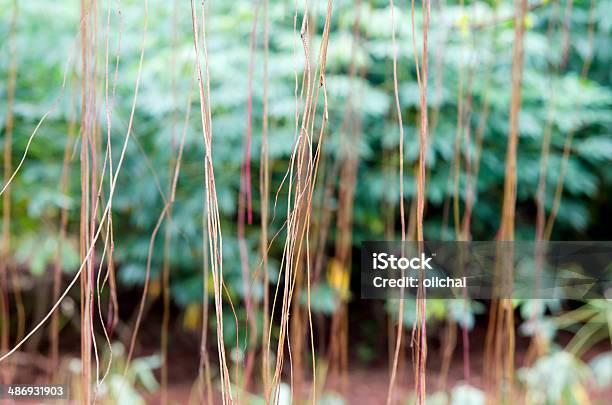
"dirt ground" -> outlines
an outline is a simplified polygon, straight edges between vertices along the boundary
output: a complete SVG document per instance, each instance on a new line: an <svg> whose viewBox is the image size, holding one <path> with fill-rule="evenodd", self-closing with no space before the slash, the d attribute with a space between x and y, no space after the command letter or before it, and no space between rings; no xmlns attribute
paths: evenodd
<svg viewBox="0 0 612 405"><path fill-rule="evenodd" d="M349 349L364 343L374 349L373 357L367 362L355 355L356 350L350 352L348 381L336 375L328 375L324 392L335 392L345 398L346 404L357 405L385 404L389 381L388 353L386 333L372 334L370 329L361 328L364 319L379 319L378 314L367 312L368 308L356 308L351 314L360 314L350 321ZM186 332L180 322L175 322L171 329L168 396L171 404L188 404L198 372L199 360L199 337L197 332ZM48 382L48 375L51 370L46 369L48 351L43 341L38 348L17 355L19 365L15 378L18 383ZM486 319L483 317L476 322L476 328L470 332L470 384L482 389L484 385L481 376L484 368L483 353ZM440 376L442 349L438 333L433 327L429 336L427 371L427 390L430 395L444 388ZM138 338L137 357L159 353L159 321L144 323ZM395 392L398 403L404 404L410 396L414 382L412 371L410 349L404 353L403 367L400 371ZM457 344L445 383L448 389L464 380L464 367L461 342L461 336L457 336ZM61 352L65 360L79 357L80 340L78 334L67 330L61 337ZM526 338L518 336L516 344L515 363L517 369L524 365L525 353L529 343ZM593 403L608 403L612 395L612 388L605 390L589 389ZM599 353L611 350L607 341L588 352L583 358L586 362ZM160 391L143 395L148 404L161 404ZM560 334L556 340L562 347L572 336ZM213 374L216 369L216 353L213 348L210 355ZM118 332L116 338L121 338L122 334L129 337L129 328ZM282 380L287 383L290 379L287 366ZM153 318L159 313L158 308L152 307L150 313ZM54 401L52 404L73 403L69 401ZM309 392L308 381L301 391ZM20 402L16 404L39 404L40 402ZM158 369L154 374L159 382L160 374ZM9 405L8 401L0 401L0 405ZM221 402L218 391L216 404ZM310 378L307 370L305 378Z"/></svg>

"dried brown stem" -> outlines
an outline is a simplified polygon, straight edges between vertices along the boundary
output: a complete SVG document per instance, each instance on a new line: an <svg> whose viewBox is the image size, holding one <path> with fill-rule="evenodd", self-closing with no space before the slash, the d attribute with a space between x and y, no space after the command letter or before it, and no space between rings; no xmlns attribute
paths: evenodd
<svg viewBox="0 0 612 405"><path fill-rule="evenodd" d="M16 0L13 3L9 33L10 46L9 51L10 64L9 65L7 85L7 105L4 135L4 181L6 190L3 196L3 202L2 237L0 251L0 317L2 321L0 325L1 330L0 339L0 354L8 353L10 336L10 301L8 291L9 268L12 267L10 257L11 189L7 188L10 181L10 175L12 171L12 142L14 123L13 107L14 103L17 71L17 52L16 37L18 10L18 4ZM20 301L20 292L15 290L18 311L19 324L23 323L23 305ZM10 382L11 369L7 366L0 374L0 381L6 383ZM14 281L14 273L12 272L12 277Z"/></svg>
<svg viewBox="0 0 612 405"><path fill-rule="evenodd" d="M399 98L397 73L398 55L396 40L395 15L395 8L393 0L389 0L391 12L393 59L393 75L394 97L399 129L399 200L401 231L401 239L403 243L406 239L406 230L404 206L404 145L404 134L401 108ZM395 346L389 384L386 401L387 405L391 405L393 398L395 387L403 335L404 301L400 299L398 307L398 322Z"/></svg>

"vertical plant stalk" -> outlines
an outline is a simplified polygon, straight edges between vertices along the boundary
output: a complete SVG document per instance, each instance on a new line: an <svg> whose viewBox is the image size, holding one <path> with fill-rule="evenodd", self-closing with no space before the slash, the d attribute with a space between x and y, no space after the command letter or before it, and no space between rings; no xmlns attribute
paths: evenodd
<svg viewBox="0 0 612 405"><path fill-rule="evenodd" d="M18 2L14 0L13 3L9 33L9 39L10 43L9 52L10 63L8 72L7 89L7 95L4 150L4 181L6 189L3 196L3 206L2 237L0 253L0 326L1 330L0 337L0 354L8 353L10 334L10 303L8 291L8 274L10 263L10 234L11 212L11 190L8 185L12 171L12 141L14 126L14 117L13 108L15 93L17 70L17 49L16 38L18 7ZM11 370L7 365L0 374L0 382L10 383ZM22 317L23 306L19 307L19 317ZM16 289L15 294L20 293Z"/></svg>
<svg viewBox="0 0 612 405"><path fill-rule="evenodd" d="M467 117L465 149L466 161L466 195L465 208L461 224L461 231L464 240L471 240L471 222L473 210L478 193L478 182L482 152L483 142L490 110L490 91L492 79L493 62L489 62L485 68L482 102L478 125L476 126L474 139L475 147L473 161L471 155L471 115L473 111L473 84L476 73L476 67L471 69L467 89ZM494 50L496 46L497 29L497 25L494 24L491 31L491 46ZM480 36L476 36L473 47L478 48L479 44ZM497 19L497 5L493 9L493 20Z"/></svg>
<svg viewBox="0 0 612 405"><path fill-rule="evenodd" d="M98 160L100 145L100 130L98 121L97 100L96 93L97 87L98 65L97 51L98 49L98 9L97 0L93 0L91 6L93 11L92 15L93 25L93 29L91 33L91 54L92 66L90 84L91 82L90 95L90 107L89 109L91 134L90 132L89 146L91 149L90 201L89 226L89 243L93 245L92 241L95 237L99 206L101 199L101 193L103 181L103 173L100 177L100 184L98 187ZM97 386L99 382L100 370L100 362L94 326L95 298L96 261L95 248L89 258L90 266L88 274L88 286L89 304L88 313L91 342L95 364L95 380L96 386L92 394L92 402L96 403L97 397ZM105 237L103 252L100 261L102 265L107 248L109 237ZM108 157L108 152L105 155L105 162Z"/></svg>
<svg viewBox="0 0 612 405"><path fill-rule="evenodd" d="M419 68L419 59L417 54L414 15L414 0L412 0L412 11L413 47L415 54L415 60L420 96L420 112L419 153L417 192L417 212L416 216L417 232L417 240L420 242L424 241L423 220L425 201L426 159L428 128L427 93L428 83L428 40L430 13L430 0L423 0L422 5L423 25L422 30L423 36L422 43L421 66ZM425 404L426 394L426 368L427 346L426 311L426 299L424 290L420 284L417 294L417 310L415 327L416 331L415 360L415 388L417 395L417 401L420 405ZM419 242L419 251L424 247ZM415 335L413 328L413 336Z"/></svg>
<svg viewBox="0 0 612 405"><path fill-rule="evenodd" d="M165 214L166 216L166 221L164 237L163 257L161 281L162 298L163 310L160 337L160 348L162 360L160 379L161 404L168 404L168 348L171 298L170 295L170 249L172 237L172 210L170 206ZM171 172L174 158L172 158L169 164ZM174 153L175 145L172 148Z"/></svg>
<svg viewBox="0 0 612 405"><path fill-rule="evenodd" d="M110 142L107 147L98 186L98 160L100 144L100 133L97 118L96 85L98 64L97 55L98 25L98 14L97 0L93 0L86 5L82 3L83 24L81 33L82 49L82 72L81 143L81 189L82 193L81 216L81 255L87 270L81 273L81 302L82 374L82 401L95 402L100 381L100 360L94 330L94 320L95 298L94 288L95 272L95 241L99 234L96 224L100 207L105 170L110 158ZM100 276L102 265L107 251L111 250L109 261L113 249L108 249L110 241L110 227L106 227L106 236L104 240L104 248L98 271L98 301L100 301ZM96 388L91 394L91 360L92 348L95 360ZM110 348L110 339L102 318L100 307L98 313L107 343ZM110 25L110 3L109 5L107 21ZM109 78L106 71L105 79ZM87 18L90 24L88 29Z"/></svg>
<svg viewBox="0 0 612 405"><path fill-rule="evenodd" d="M244 154L242 167L238 205L237 232L241 264L244 298L248 327L248 340L246 349L246 360L242 385L243 389L248 389L254 362L257 333L256 315L251 294L250 272L248 254L245 236L245 210L248 223L252 224L251 169L251 152L253 125L253 79L255 63L255 52L257 40L257 24L259 16L261 1L257 1L255 7L249 43L249 58L247 84L247 108L246 131L244 139Z"/></svg>
<svg viewBox="0 0 612 405"><path fill-rule="evenodd" d="M536 203L536 218L535 237L536 241L543 240L546 218L545 199L546 193L548 160L550 155L550 144L552 136L554 118L556 110L556 103L555 82L551 77L549 88L546 124L544 130L541 148L538 184L535 201ZM550 16L547 31L547 38L550 48L553 49L553 33L554 23L557 17L558 8L555 2ZM556 72L552 68L548 75L552 76L561 69L562 59ZM550 54L551 58L555 55Z"/></svg>
<svg viewBox="0 0 612 405"><path fill-rule="evenodd" d="M559 66L554 69L551 67L548 73L550 77L548 98L546 123L544 128L540 155L539 176L535 199L536 209L535 242L535 290L538 291L541 283L541 274L544 261L544 252L543 247L539 242L543 240L546 216L545 199L546 196L548 161L550 153L550 144L552 136L556 109L555 74L558 74ZM527 367L536 358L543 354L545 349L543 337L540 332L536 330L531 339L525 362ZM553 47L552 38L559 5L555 3L550 14L547 29L547 39L551 52L550 58L553 57L552 51ZM543 308L538 300L535 300L535 304L531 314L529 322L535 323Z"/></svg>
<svg viewBox="0 0 612 405"><path fill-rule="evenodd" d="M106 342L109 354L105 372L100 378L98 355L96 351L96 378L97 382L93 398L95 403L100 388L111 369L113 357L113 351L110 337L118 320L118 302L117 298L113 256L114 250L114 239L112 221L112 197L107 201L108 209L106 216L106 230L103 251L98 271L96 283L98 306L98 317ZM112 128L112 116L115 100L115 95L118 78L121 44L122 20L120 4L117 11L119 20L117 45L115 53L115 68L112 89L109 94L109 46L111 22L111 0L108 0L105 36L104 81L104 98L106 125L106 149L97 196L103 196L104 177L108 165L108 172L109 196L112 196L112 186L114 179L111 132ZM110 290L108 304L108 318L105 322L102 312L102 303L101 294L107 282L109 282ZM100 280L105 256L107 264L106 273L101 284ZM98 206L97 204L92 217L96 218ZM98 228L102 230L104 217ZM103 199L99 197L97 203L102 203ZM92 234L92 240L96 240L96 235Z"/></svg>
<svg viewBox="0 0 612 405"><path fill-rule="evenodd" d="M303 123L300 129L300 137L297 136L301 109L298 103L297 92L298 87L297 76L297 60L294 46L295 103L296 101L294 149L289 167L282 182L276 194L272 221L274 221L276 210L276 201L286 179L289 178L290 197L288 201L287 219L282 227L286 225L289 233L293 235L298 232L297 239L302 233L298 230L307 228L303 211L299 211L300 206L296 201L294 213L291 212L292 188L295 181L297 181L296 196L306 194L305 186L307 182L307 169L310 165L310 153L302 153L306 150L301 147L301 138L305 134L312 148L312 142ZM299 384L302 369L301 346L303 338L296 330L302 330L301 309L299 305L294 307L291 322L291 327L287 324L284 336L280 339L287 341L290 370L291 397L293 401L295 386ZM300 102L304 101L304 93L307 88L304 112L309 111L311 98L310 87L304 84L306 79L310 84L312 76L310 57L309 39L314 31L310 29L309 20L313 20L308 11L308 4L306 4L302 23L301 36L306 58L306 68L303 74ZM285 319L285 310L289 310L292 300L297 303L303 278L303 276L292 270L285 273L291 281L289 284L288 305L283 307L281 322ZM289 262L293 269L301 264L299 258L300 250L295 255L291 253L286 256L292 258ZM297 8L297 0L295 4L294 27L294 36L296 36ZM277 284L271 315L273 316L279 284ZM293 334L291 338L287 333L290 329ZM298 291L293 295L296 285L298 285ZM272 242L280 233L280 231L273 237ZM295 338L295 344L291 343L293 338ZM277 360L276 374L279 365ZM297 225L293 222L298 218ZM279 344L277 351L281 349ZM297 161L297 166L293 166ZM287 296L283 296L285 301Z"/></svg>
<svg viewBox="0 0 612 405"><path fill-rule="evenodd" d="M199 27L194 0L191 0L192 23L200 104L200 112L205 153L204 167L205 175L206 202L203 208L207 219L206 223L207 227L211 268L213 278L216 319L217 323L217 341L221 382L222 401L224 405L233 403L232 392L224 345L222 296L223 280L222 257L222 237L220 225L220 218L218 206L212 157L212 117L210 101L210 79L208 67L208 57L206 45L206 33L204 0L202 3L202 45L206 74L205 79L201 69L200 58Z"/></svg>
<svg viewBox="0 0 612 405"><path fill-rule="evenodd" d="M97 231L96 224L98 220L100 205L102 201L102 195L106 166L110 167L109 173L112 173L111 148L111 143L107 142L100 174L98 161L101 145L100 127L98 121L98 115L96 91L97 87L98 65L97 51L98 47L98 9L97 0L93 0L89 5L91 27L87 44L88 48L86 57L90 63L88 71L82 79L86 90L86 105L82 108L86 123L84 131L88 142L81 145L82 151L85 150L85 176L82 175L82 181L89 182L88 187L83 192L89 193L86 209L89 222L85 228L88 233L86 242L87 250L92 249L87 258L87 263L84 312L84 323L82 330L87 324L88 332L84 333L85 339L85 350L93 351L95 362L95 388L91 394L91 382L85 393L87 401L96 402L100 382L100 359L98 347L94 330L96 298L98 298L98 309L97 313L107 345L112 353L110 340L106 326L102 317L100 283L102 268L107 252L110 261L112 256L111 239L111 228L107 225L103 250L96 276L95 242ZM108 120L108 54L106 53L105 63L105 98ZM108 37L110 26L110 2L107 10L106 45L106 52L108 51ZM108 373L112 359L111 354L102 381ZM91 356L84 357L84 362L91 362ZM91 370L82 370L87 374ZM97 287L97 296L95 292Z"/></svg>
<svg viewBox="0 0 612 405"><path fill-rule="evenodd" d="M435 84L434 95L434 104L431 115L429 133L430 131L430 141L432 140L439 121L440 111L442 104L442 95L444 80L444 75L445 49L446 41L448 38L449 29L447 27L442 38L436 45L434 57L434 78ZM438 17L441 21L445 21L446 9L445 2L441 1L433 5L437 8L438 14L437 12Z"/></svg>
<svg viewBox="0 0 612 405"><path fill-rule="evenodd" d="M471 230L472 214L478 189L478 179L480 167L480 161L486 123L489 111L489 89L491 82L491 63L487 64L485 73L484 86L484 94L479 125L476 129L474 159L472 159L472 128L471 121L473 109L473 89L474 79L477 74L478 56L475 54L470 66L466 91L465 127L464 148L465 160L466 190L465 205L458 239L464 241L472 241ZM466 291L463 290L463 322L461 326L463 359L463 378L469 384L471 380L470 343L468 325L468 319L470 302ZM480 36L475 36L472 46L476 50L480 45ZM465 267L465 256L463 250L459 257L461 267ZM492 32L492 44L495 45L495 27ZM498 13L494 7L494 16ZM475 2L472 7L477 7Z"/></svg>
<svg viewBox="0 0 612 405"><path fill-rule="evenodd" d="M525 16L527 9L527 5L526 0L515 0L515 17L514 21L515 27L515 37L513 45L512 60L512 88L509 124L509 130L506 160L506 175L504 185L504 194L502 210L501 232L502 240L506 240L510 241L514 240L515 209L516 201L516 192L517 182L516 178L517 164L517 151L519 131L519 116L521 105L521 89L523 68L524 52L524 44L523 40L525 29Z"/></svg>
<svg viewBox="0 0 612 405"><path fill-rule="evenodd" d="M511 76L512 82L508 142L506 158L505 176L500 235L500 241L514 241L514 235L516 195L517 183L517 152L519 132L519 116L521 105L521 93L524 58L524 45L525 19L527 11L527 0L515 0L514 29L515 38L513 43ZM514 354L515 342L513 306L511 298L503 298L492 305L492 312L496 312L495 335L495 353L493 360L497 366L496 371L495 386L499 388L500 379L504 378L506 382L504 385L510 401L512 397L514 369ZM505 282L511 282L513 270L512 261L513 253L512 249L504 248L500 253L502 277Z"/></svg>
<svg viewBox="0 0 612 405"><path fill-rule="evenodd" d="M168 403L168 339L169 333L170 311L170 249L172 234L172 208L170 207L167 214L167 223L165 227L163 262L162 267L161 285L163 305L163 310L160 341L160 348L162 360L160 380L161 392L161 404L164 405ZM178 45L178 2L174 1L172 9L172 22L171 59L170 63L171 77L171 88L173 108L172 121L171 157L168 164L169 175L171 175L174 166L177 165L174 155L176 148L176 142L177 110L178 106L177 95L177 70L176 66L177 54L176 49ZM172 180L168 186L168 192L172 195ZM190 90L189 97L191 103L191 96L192 92ZM187 109L190 110L190 103Z"/></svg>
<svg viewBox="0 0 612 405"><path fill-rule="evenodd" d="M545 225L544 236L544 240L550 240L555 221L561 204L561 200L564 186L564 182L572 146L573 138L579 124L578 118L583 108L582 103L578 102L576 108L576 124L571 127L567 133L563 148L560 172L558 177L553 200L553 204ZM588 73L592 62L593 54L593 46L595 18L595 10L596 0L591 0L589 12L588 35L588 53L583 62L581 73L581 79L584 80L588 77ZM566 14L566 19L570 18Z"/></svg>
<svg viewBox="0 0 612 405"><path fill-rule="evenodd" d="M459 240L461 236L460 217L460 195L459 190L461 166L461 136L464 126L464 108L463 104L464 100L464 66L465 62L463 57L464 45L463 36L461 35L460 47L461 51L461 58L458 77L457 104L457 119L455 136L454 155L454 177L453 200L453 215L454 221L455 237ZM460 0L460 7L463 14L464 9L464 0Z"/></svg>
<svg viewBox="0 0 612 405"><path fill-rule="evenodd" d="M109 183L112 183L112 146L110 138L112 108L109 101L109 68L108 58L111 5L109 0L107 4L107 18L105 34L104 84L105 92L105 102L107 133L106 149L98 185L97 178L97 159L101 142L100 129L97 123L97 112L95 94L95 81L97 77L97 3L92 5L95 10L93 15L94 25L91 57L94 61L92 80L93 84L90 96L91 103L88 109L93 112L92 135L90 140L92 161L91 192L91 200L92 204L90 226L91 233L90 240L93 241L96 237L96 221L98 217L98 212L102 199L104 181L107 165L109 169ZM103 240L104 244L97 271L97 278L93 269L88 276L90 280L89 285L91 298L89 302L90 308L90 329L95 361L95 377L96 383L93 393L92 402L96 402L100 386L110 371L112 360L112 347L108 330L103 318L101 304L101 292L104 287L107 277L112 270L112 255L113 251L111 214L109 209L109 216L105 234ZM108 361L105 371L101 377L100 360L94 332L94 313L96 296L98 303L97 315L109 352ZM101 283L102 267L105 260L108 260L107 274L104 278L105 281ZM93 250L87 261L89 266L94 267L96 261ZM94 295L94 278L96 278L96 290ZM95 243L90 241L92 248L95 248ZM111 291L111 296L116 295ZM112 298L108 303L112 303Z"/></svg>
<svg viewBox="0 0 612 405"><path fill-rule="evenodd" d="M269 337L269 332L268 332L270 320L269 311L269 279L268 256L268 225L269 203L270 176L268 142L269 112L268 100L269 93L269 0L263 0L263 22L264 26L263 39L264 57L263 64L263 92L262 133L262 142L260 154L260 180L261 216L260 250L261 250L263 273L263 319L262 342L263 351L262 360L262 367L263 393L269 392L270 354L263 343L268 341Z"/></svg>
<svg viewBox="0 0 612 405"><path fill-rule="evenodd" d="M102 199L102 191L105 170L110 156L109 152L111 145L107 143L107 150L104 154L101 175L97 158L100 156L101 141L96 92L97 88L98 66L97 52L98 48L98 7L97 0L93 0L90 4L91 16L90 45L88 57L91 61L90 75L86 80L89 86L87 98L89 104L85 110L89 126L87 131L88 137L87 148L91 149L89 157L91 163L88 167L89 173L89 195L88 218L89 218L87 244L94 249L88 259L86 296L88 300L85 305L87 322L89 330L90 342L95 362L95 380L96 384L93 393L87 392L92 402L96 402L100 379L100 357L94 329L96 300L95 285L99 286L100 275L109 245L110 239L110 228L106 227L106 233L102 255L99 260L100 265L97 271L98 276L96 281L96 266L95 245L93 241L96 235L99 210ZM103 321L101 326L109 348L111 346L107 331ZM100 309L100 291L98 287L98 309ZM96 314L100 316L101 310Z"/></svg>
<svg viewBox="0 0 612 405"><path fill-rule="evenodd" d="M89 12L92 6L87 0L81 0L81 17L83 21L81 28L81 150L80 158L81 178L80 238L80 259L86 263L86 271L81 272L80 312L81 316L81 403L88 405L91 401L90 391L91 381L91 343L92 337L90 327L90 299L89 276L92 269L90 258L94 255L87 255L90 246L89 235L89 165L88 149L90 129L89 102L90 95L89 54Z"/></svg>
<svg viewBox="0 0 612 405"><path fill-rule="evenodd" d="M455 351L457 340L457 322L449 317L446 321L442 339L442 358L439 375L438 390L442 392L446 391L446 387L447 379L454 351Z"/></svg>
<svg viewBox="0 0 612 405"><path fill-rule="evenodd" d="M213 405L213 389L211 376L210 363L207 346L208 342L209 299L209 261L207 243L208 245L208 235L206 231L206 223L207 219L204 215L202 218L202 257L203 295L202 323L200 347L200 359L198 376L199 384L200 402L209 405Z"/></svg>
<svg viewBox="0 0 612 405"><path fill-rule="evenodd" d="M333 197L339 170L340 161L334 162L330 170L325 170L326 164L332 164L324 160L322 168L322 172L325 178L324 185L324 189L321 193L319 204L319 217L314 225L316 226L316 230L313 229L313 233L318 239L312 261L314 262L313 277L313 284L316 284L319 280L326 261L326 253L325 251L333 214Z"/></svg>
<svg viewBox="0 0 612 405"><path fill-rule="evenodd" d="M465 202L464 210L459 233L460 237L459 240L467 241L471 240L471 220L475 197L476 179L472 176L474 175L472 153L471 147L472 145L472 128L471 121L473 109L473 84L476 73L477 60L473 60L468 75L466 90L466 104L464 112L465 113L464 140L465 170L466 185ZM474 44L475 49L478 45Z"/></svg>
<svg viewBox="0 0 612 405"><path fill-rule="evenodd" d="M139 91L148 29L148 0L144 0L143 28L138 66L134 91L126 135L115 175L111 184L109 195L109 200L103 213L102 217L98 230L92 239L92 244L94 244L105 220L107 215L109 215L109 227L110 225L110 212L112 201L117 179L123 162L127 145L129 141L133 126L135 112ZM123 372L123 380L124 382L133 353L135 341L142 315L148 287L150 264L148 259L147 273L143 289L143 295L141 299L132 337ZM157 227L153 232L152 240L154 240L154 236L157 232ZM123 382L119 389L120 393L123 389ZM158 220L158 227L160 225Z"/></svg>
<svg viewBox="0 0 612 405"><path fill-rule="evenodd" d="M361 24L362 0L357 0L354 7L355 17L352 29L351 56L349 68L349 80L350 84L342 126L340 133L340 144L338 162L339 167L338 190L338 206L336 222L337 233L335 247L335 257L332 263L332 271L340 271L340 281L335 287L340 295L340 307L332 316L330 335L329 368L335 367L334 361L338 363L336 368L340 371L342 384L342 391L344 395L348 395L349 385L348 348L348 309L347 300L349 293L350 277L352 261L352 242L353 210L359 160L359 151L358 147L361 130L361 114L355 110L354 98L361 99L362 92L356 92L363 88L355 89L358 85L355 81L357 74L356 58L361 39ZM332 173L331 179L334 183L338 174ZM360 74L365 75L365 69L361 69Z"/></svg>
<svg viewBox="0 0 612 405"><path fill-rule="evenodd" d="M397 68L398 64L398 53L396 39L395 14L395 8L393 0L389 0L389 4L391 12L391 22L392 26L391 30L393 54L393 81L394 97L399 129L399 209L401 229L401 240L403 243L406 239L406 228L404 206L404 135L402 114L399 97ZM386 404L391 405L394 393L400 355L402 345L403 329L404 300L400 297L398 308L398 321L396 339L393 360L390 375L390 380L387 395Z"/></svg>
<svg viewBox="0 0 612 405"><path fill-rule="evenodd" d="M311 281L309 277L305 282L304 272L297 270L305 263L309 269L309 247L310 223L308 219L309 213L308 201L304 201L299 210L299 214L293 218L297 222L294 226L298 240L298 248L293 258L295 267L292 278L290 295L291 299L287 308L291 307L291 317L287 335L287 344L289 352L291 397L300 403L302 400L302 389L304 378L304 331L305 319L301 301L303 286ZM309 114L307 122L301 127L306 137L306 142L302 143L297 162L298 168L295 179L297 183L296 189L297 195L302 194L305 200L307 198L313 158L311 154L314 134L314 121ZM316 34L317 8L316 11L303 20L302 39L307 60L309 66L312 49L310 45L310 39ZM316 65L314 72L308 66L307 73L309 86L307 91L311 104L306 106L305 112L315 111L317 105L314 88L309 85L314 82L312 73L316 74ZM302 246L305 242L306 248L302 254ZM296 203L296 207L300 204Z"/></svg>
<svg viewBox="0 0 612 405"><path fill-rule="evenodd" d="M285 243L277 292L280 285L280 277L284 276L285 289L283 293L279 335L278 340L276 365L271 386L274 396L272 401L278 404L280 391L277 387L280 383L285 345L289 348L290 367L292 363L292 352L296 353L289 342L289 315L292 303L299 306L298 295L294 296L295 287L302 288L296 282L305 258L306 262L306 272L307 308L310 331L311 353L313 364L313 378L311 398L316 399L316 366L314 354L312 319L310 308L310 286L311 272L308 258L310 223L312 200L324 138L325 130L328 119L328 106L326 82L325 78L332 10L332 1L328 0L324 27L319 50L318 63L313 72L310 60L310 51L308 27L308 4L306 4L300 33L306 61L306 65L302 82L302 90L306 89L303 113L299 109L296 94L296 126L300 121L299 131L291 158L289 172L289 188L287 218L287 237ZM312 157L312 146L318 99L321 87L323 91L323 110L315 154ZM274 314L276 302L276 293L271 313ZM314 80L313 74L318 72L318 80Z"/></svg>
<svg viewBox="0 0 612 405"><path fill-rule="evenodd" d="M53 275L53 301L57 301L59 297L61 289L62 258L64 250L63 250L66 237L68 220L68 211L67 207L62 207L60 214L59 231L57 251L55 259ZM65 146L64 152L60 185L60 192L65 195L68 191L68 187L70 179L70 158L73 142L72 138L75 136L76 124L76 116L72 116L70 120L68 128L68 134ZM59 312L54 312L52 317L50 335L50 370L57 370L59 365ZM75 105L75 93L72 91L72 104Z"/></svg>
<svg viewBox="0 0 612 405"><path fill-rule="evenodd" d="M284 350L288 326L288 314L290 302L290 291L292 283L291 279L293 272L290 266L293 264L292 254L292 245L295 241L294 230L294 216L292 212L294 175L296 156L302 141L303 125L300 129L301 102L303 101L304 91L308 90L305 107L310 108L310 87L311 73L309 49L307 43L309 10L306 2L302 19L301 36L305 57L305 69L303 73L301 91L299 101L297 95L298 91L297 54L296 48L294 44L294 80L295 114L294 119L295 123L294 146L287 172L277 192L277 199L286 178L289 177L287 205L287 218L286 222L287 234L283 251L280 271L273 300L268 331L267 352L271 351L271 332L278 294L284 269L284 283L285 287L283 293L279 335L278 336L276 364L272 376L272 381L269 387L270 391L266 392L266 397L273 403L278 403L280 391L280 372L282 371ZM298 10L296 1L294 3L293 36L297 38L297 22ZM293 367L291 353L291 347L289 347L289 353L291 364L291 384L292 390L291 394L293 399ZM299 207L296 200L294 211ZM300 163L304 158L300 156Z"/></svg>
<svg viewBox="0 0 612 405"><path fill-rule="evenodd" d="M434 137L437 131L437 127L439 122L440 112L443 103L442 96L443 98L444 70L446 45L451 27L445 29L441 40L438 40L434 47L435 51L434 55L434 79L435 85L433 97L433 107L430 115L429 124L429 142L433 144ZM445 12L446 5L444 1L440 1L434 4L437 9L437 18L442 22L446 21ZM425 193L427 193L431 176L432 167L427 167L426 172ZM440 230L441 233L440 238L442 240L445 221L443 220L443 226ZM448 196L445 196L445 206L449 204ZM425 200L425 209L427 209L428 200ZM446 189L449 189L448 184Z"/></svg>
<svg viewBox="0 0 612 405"><path fill-rule="evenodd" d="M121 48L122 29L123 25L121 10L118 7L119 25L115 62L115 67L111 97L110 103L108 100L108 79L105 78L106 102L107 134L107 142L109 173L109 196L112 190L111 187L115 178L112 154L111 129L112 127L112 110L114 106L116 88L118 80L118 76ZM112 200L109 199L108 221L107 225L110 229L110 252L108 256L108 273L110 284L109 316L108 323L109 328L112 333L119 320L119 308L117 295L113 256L114 250L114 241L112 215ZM110 16L109 14L107 25L110 32ZM108 60L105 65L108 66Z"/></svg>
<svg viewBox="0 0 612 405"><path fill-rule="evenodd" d="M309 181L309 188L305 219L305 233L306 251L304 255L306 262L306 271L307 313L308 320L310 343L309 341L312 366L312 384L310 396L313 403L317 401L317 388L321 388L317 381L317 370L314 343L313 324L311 306L311 287L312 276L309 251L310 250L312 203L315 188L318 178L318 174L323 145L326 126L329 119L326 80L327 55L331 23L333 2L329 0L327 6L321 44L319 52L319 80L312 85L318 84L313 104L311 126L311 134L314 134L314 125L320 89L323 88L323 97L324 101L316 152L313 159ZM298 275L302 274L297 269ZM301 256L298 250L298 258Z"/></svg>

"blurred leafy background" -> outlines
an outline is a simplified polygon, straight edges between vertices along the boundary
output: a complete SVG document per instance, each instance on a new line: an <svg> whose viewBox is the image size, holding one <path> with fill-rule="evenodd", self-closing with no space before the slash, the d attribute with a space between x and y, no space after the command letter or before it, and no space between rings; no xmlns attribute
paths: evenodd
<svg viewBox="0 0 612 405"><path fill-rule="evenodd" d="M587 80L578 76L588 51L588 1L577 1L572 14L570 55L567 69L561 73L554 72L561 56L562 32L557 28L549 42L545 32L553 7L537 8L529 13L519 142L517 239L534 239L535 195L538 179L540 148L550 102L554 103L552 145L548 168L547 209L551 208L566 133L576 130L565 182L565 189L553 239L585 240L609 237L607 211L612 174L612 102L609 40L612 28L610 0L596 2L593 63ZM15 258L38 276L50 265L57 242L57 219L60 208L69 207L71 230L77 225L80 188L77 178L78 152L73 153L70 189L65 195L60 192L62 157L70 119L76 115L79 87L77 29L78 9L72 1L48 2L20 2L17 30L18 64L14 161L23 154L28 135L61 92L63 72L69 62L67 85L59 104L35 138L23 169L13 183L14 219L12 226ZM427 162L431 175L427 191L426 239L453 239L452 223L442 230L444 200L453 194L452 175L459 75L463 73L465 88L469 69L474 66L472 127L477 127L485 97L489 97L490 109L486 125L473 224L474 240L492 240L499 226L509 108L512 20L486 28L470 28L499 16L513 16L511 3L467 2L463 8L452 2L432 9L430 95L431 109L439 109L438 122L432 131ZM189 9L181 6L177 20L177 46L173 48L173 3L151 0L141 91L134 130L113 206L116 226L116 259L121 264L120 279L131 284L142 280L150 234L164 204L160 193L168 194L168 165L174 157L172 143L182 130L194 63ZM360 157L355 206L354 242L383 237L383 201L396 205L398 131L392 96L390 10L386 1L363 2L360 30L367 36L356 45L355 63L358 70L365 69L364 77L350 78L352 28L356 10L351 1L337 1L334 7L328 74L330 121L323 158L329 166L341 158L342 119L348 102L361 114L363 132L351 151ZM223 218L227 278L240 277L235 224L246 117L246 94L250 33L254 9L251 1L213 2L208 24L215 160L220 208ZM203 182L202 146L199 117L192 113L187 127L186 150L173 216L172 266L177 298L182 304L198 299L200 288L189 288L190 283L200 283ZM293 144L295 102L294 97L294 69L303 67L303 55L294 55L293 2L272 2L270 10L270 151L273 193L281 183ZM121 51L112 136L117 157L127 126L141 38L142 7L135 1L121 2ZM415 165L418 149L416 122L418 102L408 8L400 7L396 14L399 50L399 85L406 137L405 195L409 201L416 193L411 169ZM260 143L263 55L260 32L254 76L254 151ZM10 1L2 0L0 38L9 38ZM74 240L64 259L66 272L74 271L78 257ZM112 72L119 30L110 32L110 56ZM252 257L258 256L257 225L248 242ZM6 80L0 83L0 108L6 112ZM6 78L9 58L0 58L0 73ZM252 178L256 211L258 206L258 176ZM258 172L260 153L252 153L254 174ZM106 132L102 97L99 116L102 131ZM161 262L162 249L155 249L155 270ZM286 199L278 198L277 212L283 212ZM1 41L1 52L8 56L7 40ZM462 173L460 193L465 198L465 179ZM315 13L319 29L325 16ZM276 231L282 222L277 218L271 225ZM102 58L97 74L104 75ZM198 109L197 97L193 97L194 111Z"/></svg>

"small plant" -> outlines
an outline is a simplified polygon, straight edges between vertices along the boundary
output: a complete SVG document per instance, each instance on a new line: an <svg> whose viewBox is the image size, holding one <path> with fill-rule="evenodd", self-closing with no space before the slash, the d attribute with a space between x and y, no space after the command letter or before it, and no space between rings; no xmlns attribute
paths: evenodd
<svg viewBox="0 0 612 405"><path fill-rule="evenodd" d="M105 356L104 363L109 365L99 384L90 391L94 393L97 403L108 405L127 404L141 405L146 403L143 394L156 392L160 387L154 375L154 371L161 367L161 359L159 355L146 356L133 359L125 370L126 359L126 351L122 344L115 342L112 346L112 352L108 351ZM78 390L80 386L81 364L79 360L74 359L69 364L69 369L72 375L72 386Z"/></svg>
<svg viewBox="0 0 612 405"><path fill-rule="evenodd" d="M589 403L586 385L593 375L588 366L568 352L564 351L558 351L538 359L532 367L520 369L518 373L520 380L524 383L526 391L526 402L530 404L539 405L565 404L572 405L577 405Z"/></svg>

